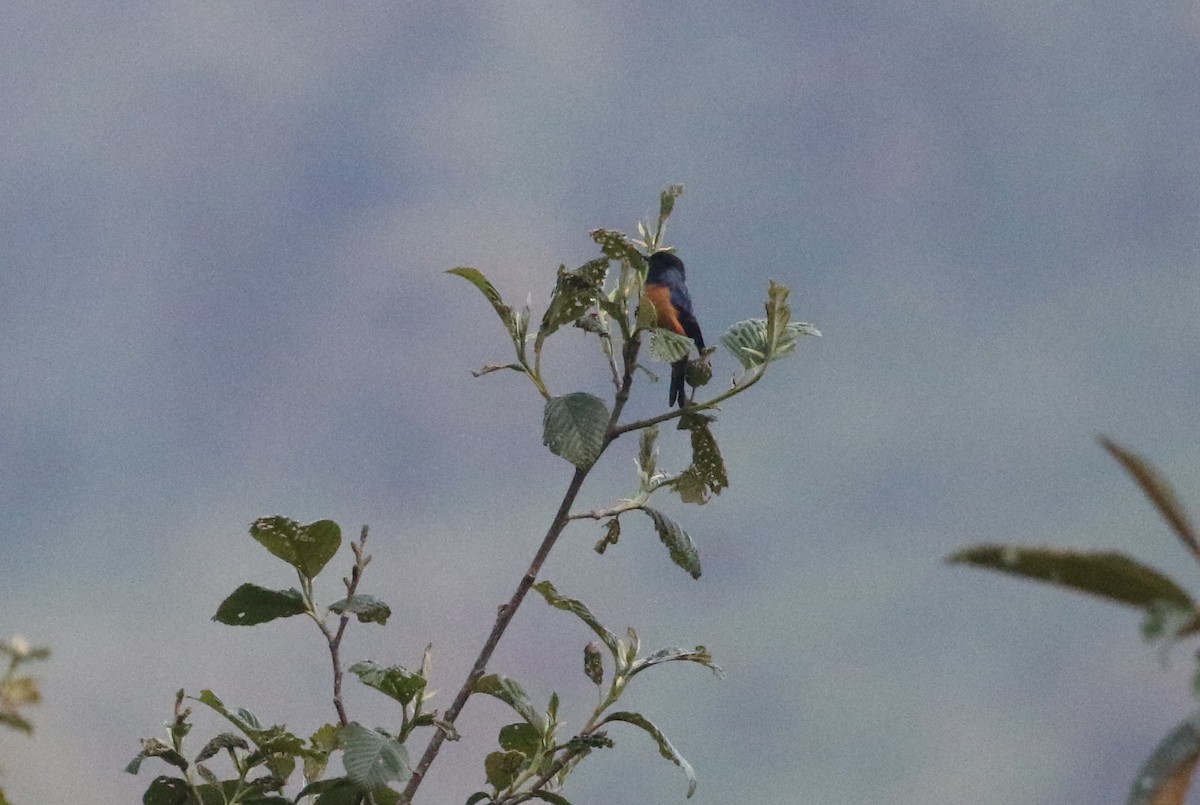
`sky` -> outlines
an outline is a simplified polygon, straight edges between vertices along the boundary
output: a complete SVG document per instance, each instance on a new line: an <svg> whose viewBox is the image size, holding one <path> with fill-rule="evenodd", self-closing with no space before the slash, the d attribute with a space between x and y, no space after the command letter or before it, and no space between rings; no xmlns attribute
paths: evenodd
<svg viewBox="0 0 1200 805"><path fill-rule="evenodd" d="M11 2L0 30L0 496L7 528L0 538L0 631L51 646L32 738L0 732L1 785L14 802L134 802L161 767L123 774L142 737L162 734L176 689L205 690L305 735L332 718L326 651L313 625L296 619L245 629L211 622L217 603L245 580L280 589L296 581L247 535L258 516L337 520L348 538L371 525L365 591L390 602L388 625L351 628L344 655L415 667L432 642L437 708L446 706L554 514L571 469L541 445L541 397L514 372L473 378L469 370L510 359L507 338L486 300L446 268L476 266L515 304L545 305L557 267L591 260L595 227L633 232L669 183L685 185L666 235L684 261L699 320L711 342L732 323L760 315L769 279L789 286L794 317L822 330L752 390L724 405L716 426L731 485L704 508L660 502L699 544L705 573L697 582L672 565L647 523L628 522L620 545L598 557L594 523L571 526L542 574L617 631L636 625L646 647L707 645L727 676L671 665L639 677L626 705L653 718L698 771L697 803L1119 803L1154 744L1193 710L1187 647L1164 657L1140 641L1136 612L943 562L948 553L978 542L1005 542L1126 551L1197 590L1198 570L1095 438L1105 434L1152 460L1195 507L1200 474L1194 437L1200 339L1200 15L1183 2L554 3ZM573 617L528 600L490 666L521 681L539 703L556 690L577 727L593 704L579 655L590 634ZM585 762L565 792L575 804L684 801L685 780L642 733L612 731L618 746ZM423 802L460 802L483 785L482 760L509 716L498 702L472 700L425 788ZM607 372L592 342L565 331L545 359L553 392L604 391ZM635 440L613 444L583 491L580 508L606 507L635 490ZM385 727L394 716L367 690L349 687L350 716ZM645 417L666 409L666 384L640 381L628 410ZM682 469L688 457L682 433L662 431L660 467ZM333 602L350 559L344 551L317 592ZM737 373L733 357L718 355L714 387ZM221 723L199 713L194 751Z"/></svg>

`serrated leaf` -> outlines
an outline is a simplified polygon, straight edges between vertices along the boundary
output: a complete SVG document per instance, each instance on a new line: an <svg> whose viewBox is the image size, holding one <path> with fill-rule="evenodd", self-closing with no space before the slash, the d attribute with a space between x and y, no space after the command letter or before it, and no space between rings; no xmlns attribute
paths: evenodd
<svg viewBox="0 0 1200 805"><path fill-rule="evenodd" d="M533 585L533 589L539 593L549 605L557 609L574 614L586 624L615 655L617 648L617 637L600 623L587 606L581 601L563 596L558 592L550 580L543 580Z"/></svg>
<svg viewBox="0 0 1200 805"><path fill-rule="evenodd" d="M277 557L292 565L307 579L314 579L337 551L341 543L340 527L334 521L322 520L306 525L301 525L295 521L279 516L257 519L250 527L251 536Z"/></svg>
<svg viewBox="0 0 1200 805"><path fill-rule="evenodd" d="M342 599L330 605L329 610L337 614L350 613L355 614L360 623L377 623L384 626L391 613L390 607L383 601L373 596L361 594L357 594L348 598Z"/></svg>
<svg viewBox="0 0 1200 805"><path fill-rule="evenodd" d="M1133 785L1128 805L1184 805L1196 767L1200 759L1200 712L1185 720L1161 742L1139 771Z"/></svg>
<svg viewBox="0 0 1200 805"><path fill-rule="evenodd" d="M996 545L981 545L960 551L948 557L947 562L971 565L1048 583L1097 596L1112 601L1144 609L1159 600L1181 608L1196 609L1189 594L1166 576L1121 554L1113 553Z"/></svg>
<svg viewBox="0 0 1200 805"><path fill-rule="evenodd" d="M821 333L811 324L799 322L789 322L783 328L779 341L772 346L769 340L768 323L766 319L751 319L733 324L719 340L739 361L745 369L751 369L762 365L770 360L776 360L792 353L797 348L799 336L809 336L820 337Z"/></svg>
<svg viewBox="0 0 1200 805"><path fill-rule="evenodd" d="M614 230L596 229L590 233L592 238L600 247L604 255L612 260L630 264L635 266L644 264L644 257L623 233Z"/></svg>
<svg viewBox="0 0 1200 805"><path fill-rule="evenodd" d="M363 683L381 692L404 705L408 704L423 691L428 682L418 673L410 671L400 666L383 667L371 661L362 661L350 666L349 671L357 675Z"/></svg>
<svg viewBox="0 0 1200 805"><path fill-rule="evenodd" d="M528 696L521 685L512 679L495 674L489 674L480 678L474 688L474 692L493 696L507 704L540 733L544 731L545 725L542 715L533 706Z"/></svg>
<svg viewBox="0 0 1200 805"><path fill-rule="evenodd" d="M687 797L690 798L696 790L697 780L694 772L691 766L673 746L659 728L643 715L632 712L616 712L610 714L603 719L600 724L618 721L636 726L648 733L656 741L661 755L674 763L682 769L688 781L688 788Z"/></svg>
<svg viewBox="0 0 1200 805"><path fill-rule="evenodd" d="M530 724L525 721L506 725L500 729L498 739L499 746L506 751L518 752L527 757L531 758L537 754L541 747L541 733Z"/></svg>
<svg viewBox="0 0 1200 805"><path fill-rule="evenodd" d="M239 708L235 711L230 711L224 704L211 690L205 689L194 699L214 710L229 721L259 747L267 750L298 754L303 750L303 742L295 736L290 734L280 724L266 728L254 714L245 708Z"/></svg>
<svg viewBox="0 0 1200 805"><path fill-rule="evenodd" d="M519 752L493 752L488 754L485 759L485 770L487 782L498 791L504 790L510 786L527 763L527 758Z"/></svg>
<svg viewBox="0 0 1200 805"><path fill-rule="evenodd" d="M1112 441L1101 437L1100 444L1117 459L1136 482L1179 538L1196 557L1200 558L1200 541L1175 491L1162 475L1146 460Z"/></svg>
<svg viewBox="0 0 1200 805"><path fill-rule="evenodd" d="M406 750L402 744L376 730L368 729L355 721L342 728L343 761L348 777L357 784L369 789L381 788L390 782L402 782L407 780L411 773Z"/></svg>
<svg viewBox="0 0 1200 805"><path fill-rule="evenodd" d="M222 602L212 620L228 625L245 626L261 624L280 618L304 614L307 610L303 597L300 592L292 588L280 591L270 590L251 583L245 583L239 587Z"/></svg>
<svg viewBox="0 0 1200 805"><path fill-rule="evenodd" d="M196 762L202 762L217 755L221 750L236 749L249 750L249 745L244 738L234 733L221 733L210 740L195 757Z"/></svg>
<svg viewBox="0 0 1200 805"><path fill-rule="evenodd" d="M592 466L603 450L609 421L609 412L603 401L590 393L576 392L547 400L544 412L544 444L555 454L569 461L581 470Z"/></svg>
<svg viewBox="0 0 1200 805"><path fill-rule="evenodd" d="M653 358L669 363L673 363L689 356L694 345L693 339L659 327L653 327L651 331L649 350Z"/></svg>
<svg viewBox="0 0 1200 805"><path fill-rule="evenodd" d="M649 507L640 508L652 519L656 531L660 539L668 548L670 557L674 563L685 570L695 579L701 578L701 566L698 552L692 539L679 525L656 510Z"/></svg>

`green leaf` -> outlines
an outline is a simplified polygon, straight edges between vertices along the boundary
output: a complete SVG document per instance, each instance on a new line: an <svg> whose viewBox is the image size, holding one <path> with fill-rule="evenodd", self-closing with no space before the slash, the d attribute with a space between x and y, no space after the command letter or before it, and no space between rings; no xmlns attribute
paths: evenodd
<svg viewBox="0 0 1200 805"><path fill-rule="evenodd" d="M33 730L33 726L30 721L16 713L10 712L0 712L0 724L26 734L32 734Z"/></svg>
<svg viewBox="0 0 1200 805"><path fill-rule="evenodd" d="M701 504L706 503L710 495L719 495L722 490L728 486L728 476L718 445L710 430L708 421L700 417L691 417L685 422L681 420L682 427L685 423L691 432L692 465L673 481L672 485L685 502Z"/></svg>
<svg viewBox="0 0 1200 805"><path fill-rule="evenodd" d="M477 805L477 803L493 801L491 799L491 795L483 791L472 793L472 795L466 800L466 805Z"/></svg>
<svg viewBox="0 0 1200 805"><path fill-rule="evenodd" d="M701 578L701 567L698 552L692 539L679 525L656 510L649 507L640 507L652 519L656 531L661 541L668 547L670 556L673 562L685 570L695 579Z"/></svg>
<svg viewBox="0 0 1200 805"><path fill-rule="evenodd" d="M383 733L353 722L342 728L343 761L348 777L357 784L369 789L379 788L393 781L401 782L407 780L411 773L406 750L403 745Z"/></svg>
<svg viewBox="0 0 1200 805"><path fill-rule="evenodd" d="M351 597L342 599L330 605L329 610L337 614L354 613L360 623L377 623L384 626L391 613L390 607L383 601L373 596L357 594Z"/></svg>
<svg viewBox="0 0 1200 805"><path fill-rule="evenodd" d="M136 775L139 771L142 761L147 758L156 757L182 770L186 771L189 766L188 762L171 746L156 738L150 738L141 740L142 750L124 769L128 773Z"/></svg>
<svg viewBox="0 0 1200 805"><path fill-rule="evenodd" d="M152 781L142 799L143 805L183 805L188 802L191 792L186 782L178 778L161 776Z"/></svg>
<svg viewBox="0 0 1200 805"><path fill-rule="evenodd" d="M446 271L446 273L462 277L471 283L484 294L486 298L492 305L511 335L514 331L512 309L504 304L499 293L486 277L477 269L469 267L458 267Z"/></svg>
<svg viewBox="0 0 1200 805"><path fill-rule="evenodd" d="M533 793L533 797L552 804L553 805L572 805L567 799L559 794L543 790L540 790Z"/></svg>
<svg viewBox="0 0 1200 805"><path fill-rule="evenodd" d="M719 677L723 677L724 671L714 662L711 654L705 646L698 646L690 650L674 647L667 647L632 663L629 672L629 677L656 665L668 662L693 662L708 668Z"/></svg>
<svg viewBox="0 0 1200 805"><path fill-rule="evenodd" d="M656 472L657 451L655 449L655 443L659 433L658 425L653 425L642 430L640 437L639 452L637 463L640 479L641 477L643 489L648 488L649 480Z"/></svg>
<svg viewBox="0 0 1200 805"><path fill-rule="evenodd" d="M535 351L539 351L545 339L564 325L574 322L597 304L607 272L609 262L607 258L597 258L572 271L568 271L564 266L560 266L550 302L544 314L535 343Z"/></svg>
<svg viewBox="0 0 1200 805"><path fill-rule="evenodd" d="M659 327L654 327L651 331L649 350L652 357L668 363L672 363L688 357L695 343L690 338Z"/></svg>
<svg viewBox="0 0 1200 805"><path fill-rule="evenodd" d="M1118 460L1138 484L1147 498L1151 501L1179 538L1196 557L1200 558L1200 542L1179 499L1172 487L1148 461L1110 440L1101 437L1100 442L1105 449Z"/></svg>
<svg viewBox="0 0 1200 805"><path fill-rule="evenodd" d="M225 625L244 626L255 625L268 622L278 618L293 616L306 613L307 608L301 593L293 588L281 591L273 591L248 582L239 587L222 602L212 619Z"/></svg>
<svg viewBox="0 0 1200 805"><path fill-rule="evenodd" d="M519 752L508 751L510 752L493 752L488 754L485 759L485 772L488 783L498 791L508 788L527 763L527 758Z"/></svg>
<svg viewBox="0 0 1200 805"><path fill-rule="evenodd" d="M301 575L310 580L315 578L340 547L341 535L339 526L334 521L322 520L303 526L295 521L279 516L257 519L250 527L251 536L274 555L295 567Z"/></svg>
<svg viewBox="0 0 1200 805"><path fill-rule="evenodd" d="M244 738L234 733L221 733L209 741L195 757L195 762L200 763L213 757L223 750L238 749L249 750L249 745Z"/></svg>
<svg viewBox="0 0 1200 805"><path fill-rule="evenodd" d="M1200 760L1200 713L1194 713L1176 727L1157 747L1138 772L1127 805L1183 805L1195 770Z"/></svg>
<svg viewBox="0 0 1200 805"><path fill-rule="evenodd" d="M541 733L530 724L525 721L506 725L500 729L498 739L501 748L510 752L518 752L527 757L532 757L538 753L542 745Z"/></svg>
<svg viewBox="0 0 1200 805"><path fill-rule="evenodd" d="M750 319L732 325L721 337L720 341L738 358L744 369L752 369L772 360L780 359L796 350L799 336L809 336L820 337L821 333L813 325L800 322L789 322L783 328L778 342L772 345L768 331L768 321L763 319Z"/></svg>
<svg viewBox="0 0 1200 805"><path fill-rule="evenodd" d="M543 580L533 585L533 589L540 593L547 603L554 608L574 614L586 624L615 655L617 648L617 637L600 623L587 606L581 601L563 596L558 592L550 580Z"/></svg>
<svg viewBox="0 0 1200 805"><path fill-rule="evenodd" d="M545 724L542 715L534 708L522 686L514 680L495 674L489 674L480 678L474 686L474 692L490 695L504 702L514 709L524 720L530 724L540 733L544 732Z"/></svg>
<svg viewBox="0 0 1200 805"><path fill-rule="evenodd" d="M640 728L646 732L656 741L661 755L674 763L682 769L688 781L688 788L687 797L690 798L696 790L697 782L693 769L687 761L677 751L657 726L644 716L638 713L630 712L614 712L605 717L597 726L607 723L618 721L631 724Z"/></svg>
<svg viewBox="0 0 1200 805"><path fill-rule="evenodd" d="M284 726L276 725L264 727L259 719L250 711L244 708L239 708L235 711L230 711L224 704L211 690L205 689L194 700L206 705L227 719L246 735L261 749L267 752L278 752L295 755L303 753L303 741L285 730Z"/></svg>
<svg viewBox="0 0 1200 805"><path fill-rule="evenodd" d="M660 195L660 211L659 215L660 227L672 213L676 200L682 194L684 189L681 184L673 184L665 188Z"/></svg>
<svg viewBox="0 0 1200 805"><path fill-rule="evenodd" d="M349 668L350 672L356 674L363 683L381 692L404 705L408 704L423 691L428 682L418 673L410 671L400 666L383 667L369 660L356 663Z"/></svg>
<svg viewBox="0 0 1200 805"><path fill-rule="evenodd" d="M603 401L591 394L576 392L547 400L544 413L544 444L555 454L569 461L581 470L592 466L603 450L609 421L609 413Z"/></svg>
<svg viewBox="0 0 1200 805"><path fill-rule="evenodd" d="M1146 608L1159 600L1182 608L1194 609L1195 605L1188 593L1164 575L1121 554L997 545L981 545L960 551L950 556L947 561L975 566L1045 582L1139 608Z"/></svg>

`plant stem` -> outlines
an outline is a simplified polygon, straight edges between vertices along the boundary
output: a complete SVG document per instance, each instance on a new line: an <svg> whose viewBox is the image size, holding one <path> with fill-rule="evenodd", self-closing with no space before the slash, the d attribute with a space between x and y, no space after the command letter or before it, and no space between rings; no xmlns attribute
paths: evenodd
<svg viewBox="0 0 1200 805"><path fill-rule="evenodd" d="M529 567L520 580L508 603L500 608L495 623L466 680L445 712L442 720L452 724L460 714L478 681L484 674L491 656L529 590L535 582L548 555L570 519L570 510L591 468L576 468L558 510ZM616 394L601 454L619 434L614 428L629 397L641 339L635 334L623 344L624 373L620 387ZM399 801L403 805L409 805L445 741L445 733L440 729L435 731L405 787Z"/></svg>
<svg viewBox="0 0 1200 805"><path fill-rule="evenodd" d="M444 713L442 720L452 724L459 715L472 693L477 682L484 674L491 657L499 641L537 577L549 553L567 524L570 508L578 494L588 473L587 469L576 468L559 508L538 550L507 604L500 607L495 623L468 676L452 703ZM435 731L401 796L400 803L410 803L430 766L437 755L445 738L445 733L440 729Z"/></svg>

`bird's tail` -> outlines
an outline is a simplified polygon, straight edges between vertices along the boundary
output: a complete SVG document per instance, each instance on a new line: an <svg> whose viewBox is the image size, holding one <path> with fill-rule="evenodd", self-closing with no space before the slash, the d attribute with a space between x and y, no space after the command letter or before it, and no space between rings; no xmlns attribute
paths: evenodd
<svg viewBox="0 0 1200 805"><path fill-rule="evenodd" d="M677 404L681 409L686 405L685 382L685 378L688 362L687 358L672 363L671 379L669 397L669 405L673 406Z"/></svg>

